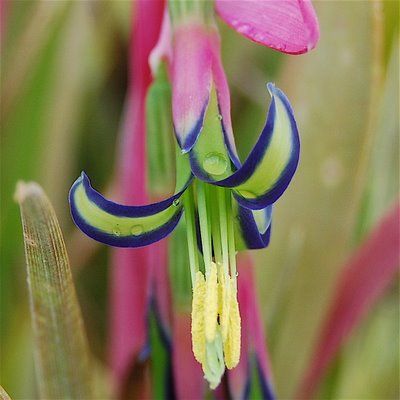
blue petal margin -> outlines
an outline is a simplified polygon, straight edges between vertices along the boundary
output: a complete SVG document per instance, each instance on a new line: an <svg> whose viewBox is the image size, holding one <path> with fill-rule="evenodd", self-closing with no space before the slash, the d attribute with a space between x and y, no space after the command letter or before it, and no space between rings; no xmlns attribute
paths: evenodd
<svg viewBox="0 0 400 400"><path fill-rule="evenodd" d="M80 230L90 237L100 242L117 247L141 247L158 241L165 237L172 232L178 223L183 212L182 204L174 205L190 183L191 178L187 183L183 189L169 198L161 202L142 206L131 206L121 205L106 199L90 185L90 181L86 174L82 172L81 176L77 179L71 188L69 195L69 199L71 214L74 221ZM76 196L77 190L81 190L83 187L85 195L85 200L92 207L100 210L109 215L110 219L115 218L118 223L118 218L132 218L132 226L136 227L134 218L150 217L166 210L170 207L174 207L175 212L172 213L171 217L161 225L154 225L154 229L148 230L141 233L129 235L123 235L113 232L103 230L96 227L94 223L89 223L85 216L79 210Z"/></svg>
<svg viewBox="0 0 400 400"><path fill-rule="evenodd" d="M273 390L271 386L271 382L265 377L264 373L257 356L256 357L256 366L258 374L258 376L261 388L263 397L264 400L275 400L276 398Z"/></svg>
<svg viewBox="0 0 400 400"><path fill-rule="evenodd" d="M205 114L208 104L208 98L195 124L191 130L185 134L179 134L174 125L174 130L176 138L181 149L183 154L188 153L192 149L196 142L203 127Z"/></svg>
<svg viewBox="0 0 400 400"><path fill-rule="evenodd" d="M262 209L273 203L281 196L288 186L297 168L300 150L300 143L298 131L292 108L285 94L271 83L267 84L268 89L272 95L272 100L269 109L266 123L263 130L260 135L258 140L244 163L231 175L223 180L217 181L210 176L206 176L201 166L197 164L196 159L191 157L191 166L193 174L199 178L209 183L224 187L234 188L243 184L255 173L269 147L274 129L276 114L276 106L275 95L283 103L290 121L291 135L291 150L289 159L276 182L263 194L254 198L245 198L236 191L234 191L234 195L237 201L245 207L255 210ZM237 165L237 160L233 160L234 164Z"/></svg>
<svg viewBox="0 0 400 400"><path fill-rule="evenodd" d="M263 213L262 217L264 218L263 225L266 226L262 229L260 229L256 222L253 211L239 205L238 207L237 216L239 222L241 233L242 240L244 241L248 249L259 249L267 247L269 245L271 232L272 206L267 207L262 211Z"/></svg>

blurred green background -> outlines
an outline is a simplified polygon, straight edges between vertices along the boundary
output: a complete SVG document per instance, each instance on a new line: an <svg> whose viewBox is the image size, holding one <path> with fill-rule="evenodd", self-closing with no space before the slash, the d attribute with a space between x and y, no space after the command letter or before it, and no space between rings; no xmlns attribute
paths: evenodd
<svg viewBox="0 0 400 400"><path fill-rule="evenodd" d="M268 249L256 252L259 295L266 327L278 397L288 399L292 396L311 354L312 347L339 272L350 253L398 195L399 101L398 1L316 1L315 6L320 21L321 37L318 48L303 56L287 56L249 42L221 23L223 58L231 88L233 125L241 157L245 157L263 126L269 99L264 83L272 80L285 91L292 103L298 122L302 143L301 162L294 182L275 208L272 242ZM54 206L64 232L92 350L99 359L106 362L108 278L108 248L96 245L74 229L69 214L67 196L70 185L82 170L86 170L100 188L106 189L112 182L116 143L127 84L127 54L131 14L129 1L9 1L5 2L1 54L1 383L15 400L36 398L33 364L32 341L21 225L18 206L12 201L16 180L35 180L43 186ZM358 327L339 355L320 392L320 398L349 399L394 399L399 397L399 324L398 281L394 283Z"/></svg>

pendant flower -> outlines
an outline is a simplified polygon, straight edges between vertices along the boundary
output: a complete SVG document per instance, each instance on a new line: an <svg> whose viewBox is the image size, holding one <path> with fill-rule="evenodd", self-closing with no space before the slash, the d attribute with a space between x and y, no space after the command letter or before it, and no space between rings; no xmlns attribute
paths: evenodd
<svg viewBox="0 0 400 400"><path fill-rule="evenodd" d="M224 144L223 121L220 117L216 94L214 89L207 109L201 135L191 152L184 154L177 152L176 194L160 202L141 206L129 206L118 204L106 199L92 187L86 174L82 173L73 185L69 197L72 216L76 224L82 231L95 240L117 247L136 247L148 245L162 239L174 230L184 211L186 224L193 289L192 332L194 353L198 361L202 363L207 379L216 386L224 370L224 360L227 368L233 368L239 362L240 348L240 319L236 295L236 251L247 248L254 249L267 247L270 236L272 203L278 199L288 185L295 171L299 156L299 137L293 113L286 96L272 84L267 85L272 98L266 124L256 144L244 163L239 165L237 159L231 158ZM203 257L199 256L198 247L199 241Z"/></svg>
<svg viewBox="0 0 400 400"><path fill-rule="evenodd" d="M169 3L172 25L172 55L169 61L172 86L172 109L174 129L178 145L176 153L176 186L174 194L161 202L138 206L121 205L108 200L93 188L86 174L82 173L72 186L69 197L72 217L77 226L90 237L100 242L117 247L140 247L159 241L171 233L184 215L193 292L192 313L192 346L195 357L202 365L203 371L212 389L218 385L225 370L234 368L239 363L241 326L237 295L236 251L246 249L257 249L266 247L270 241L272 205L283 193L289 184L297 168L300 147L298 131L290 103L282 91L269 82L267 88L272 98L265 125L255 145L245 161L241 163L237 154L231 125L229 89L221 62L219 37L209 9L210 2L176 2ZM159 69L153 59L152 69ZM161 42L168 44L164 37ZM155 79L159 76L156 70Z"/></svg>

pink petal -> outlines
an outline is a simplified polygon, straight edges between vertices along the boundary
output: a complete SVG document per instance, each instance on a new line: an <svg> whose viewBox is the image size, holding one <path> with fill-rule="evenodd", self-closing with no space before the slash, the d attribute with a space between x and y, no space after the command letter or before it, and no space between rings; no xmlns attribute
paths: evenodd
<svg viewBox="0 0 400 400"><path fill-rule="evenodd" d="M205 391L206 385L200 364L195 359L192 351L191 336L191 315L187 313L176 311L173 322L173 372L176 396L180 400L197 398L203 400Z"/></svg>
<svg viewBox="0 0 400 400"><path fill-rule="evenodd" d="M212 32L209 38L210 44L210 48L212 52L212 70L214 83L216 87L217 96L224 130L225 142L228 148L230 154L235 163L240 164L236 148L232 127L231 116L230 112L231 108L229 87L221 59L220 42L219 36L217 32Z"/></svg>
<svg viewBox="0 0 400 400"><path fill-rule="evenodd" d="M238 298L242 322L242 335L241 358L238 366L228 372L229 376L229 388L233 398L244 398L246 389L247 382L250 377L249 362L250 357L257 358L264 381L267 386L271 388L271 371L264 330L257 298L253 271L254 267L252 260L248 254L240 254L238 261L238 270L239 274L238 281Z"/></svg>
<svg viewBox="0 0 400 400"><path fill-rule="evenodd" d="M188 153L195 143L203 125L204 114L208 104L212 81L211 66L211 53L209 47L208 35L205 29L202 25L194 23L182 25L177 27L174 32L172 75L172 105L174 126L178 141L183 151Z"/></svg>
<svg viewBox="0 0 400 400"><path fill-rule="evenodd" d="M113 252L111 262L112 267L111 292L110 307L111 305L110 320L111 337L110 358L117 393L120 393L130 375L130 367L147 342L147 318L150 290L150 276L145 267L147 262L147 247L138 249L118 249Z"/></svg>
<svg viewBox="0 0 400 400"><path fill-rule="evenodd" d="M153 279L152 284L153 293L155 298L157 315L164 329L170 334L171 328L171 297L168 267L168 240L162 240L153 244L149 253L149 263L151 267Z"/></svg>
<svg viewBox="0 0 400 400"><path fill-rule="evenodd" d="M145 111L144 107L146 91L151 81L150 69L148 63L148 57L158 38L164 9L164 1L160 0L149 1L145 0L138 0L132 15L134 20L131 39L129 67L129 85L121 133L117 171L118 180L117 185L121 201L130 204L143 204L146 200L146 166ZM129 369L134 363L134 359L141 351L146 341L147 329L147 321L146 316L150 287L150 270L148 266L148 248L138 249L117 249L112 252L111 281L110 328L111 342L109 351L114 378L118 393L122 388L129 375Z"/></svg>
<svg viewBox="0 0 400 400"><path fill-rule="evenodd" d="M154 77L156 73L161 60L166 60L171 63L172 57L172 47L171 43L172 39L171 26L169 13L167 8L165 8L161 30L160 35L158 41L156 45L151 52L149 58L149 63L153 77Z"/></svg>
<svg viewBox="0 0 400 400"><path fill-rule="evenodd" d="M216 9L220 16L227 24L246 37L256 42L267 46L282 52L292 54L300 54L308 51L315 47L319 37L319 27L316 15L310 0L216 0Z"/></svg>
<svg viewBox="0 0 400 400"><path fill-rule="evenodd" d="M400 203L397 203L382 219L378 225L374 228L367 239L353 255L343 269L336 288L325 322L322 326L313 356L304 376L296 398L311 398L326 372L328 366L332 362L340 347L360 320L371 308L376 301L383 293L397 275L400 263L399 245L400 241L399 223L400 213Z"/></svg>

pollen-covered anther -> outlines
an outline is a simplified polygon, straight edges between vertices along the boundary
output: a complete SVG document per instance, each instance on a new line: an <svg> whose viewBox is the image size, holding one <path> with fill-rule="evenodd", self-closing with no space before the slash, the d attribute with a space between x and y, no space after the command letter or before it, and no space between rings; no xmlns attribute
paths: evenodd
<svg viewBox="0 0 400 400"><path fill-rule="evenodd" d="M216 264L212 262L208 276L206 278L205 300L204 309L204 314L205 330L206 340L209 342L213 341L215 338L217 326L218 308L218 291L217 272L217 268Z"/></svg>
<svg viewBox="0 0 400 400"><path fill-rule="evenodd" d="M223 342L225 342L227 338L229 323L229 317L230 295L230 290L229 279L230 278L226 279L224 270L220 264L218 274L218 299L219 311L218 309L219 317L219 321L221 329L221 333Z"/></svg>
<svg viewBox="0 0 400 400"><path fill-rule="evenodd" d="M230 299L229 322L228 333L226 341L224 343L224 355L226 367L229 369L236 367L239 362L240 357L241 339L241 320L239 310L236 293L236 288L234 278L230 278Z"/></svg>
<svg viewBox="0 0 400 400"><path fill-rule="evenodd" d="M205 301L206 285L203 274L199 271L197 271L195 279L195 283L193 289L192 312L191 319L192 323L191 327L192 345L193 352L196 359L199 363L203 363L205 360L206 350L204 318L204 305Z"/></svg>

